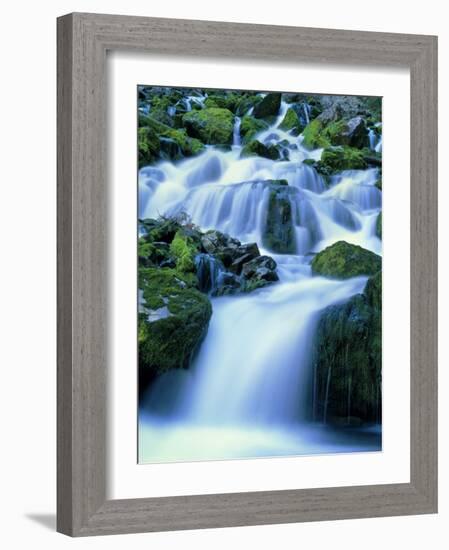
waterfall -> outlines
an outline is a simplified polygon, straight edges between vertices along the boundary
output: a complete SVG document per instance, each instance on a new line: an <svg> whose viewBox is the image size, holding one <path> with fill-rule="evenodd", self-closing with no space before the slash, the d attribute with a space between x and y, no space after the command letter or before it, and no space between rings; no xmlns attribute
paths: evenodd
<svg viewBox="0 0 449 550"><path fill-rule="evenodd" d="M309 115L309 111L310 107L309 106L305 101L302 105L305 119L307 125L310 121Z"/></svg>
<svg viewBox="0 0 449 550"><path fill-rule="evenodd" d="M241 141L240 132L241 121L240 117L235 117L235 120L233 134L233 145L235 146L239 146L241 145Z"/></svg>
<svg viewBox="0 0 449 550"><path fill-rule="evenodd" d="M315 411L316 389L311 360L311 347L319 316L325 307L342 302L363 291L367 277L357 277L345 280L336 280L312 275L310 264L312 254L339 240L357 244L380 255L382 245L375 232L376 219L381 207L381 194L375 185L378 178L378 168L345 171L326 182L316 170L303 160L320 158L322 149L310 151L302 146L302 136L295 136L278 128L289 106L284 101L271 127L255 136L263 143L286 144L290 158L281 162L259 157L241 158L240 118L235 116L232 149L223 150L209 146L199 156L176 162L161 161L155 166L142 168L139 173L139 217L148 218L186 213L201 230L217 229L245 243L256 242L262 254L268 254L276 260L279 282L248 294L214 297L217 284L226 273L222 263L207 254L198 254L195 260L200 289L211 297L213 312L208 331L190 370L161 376L144 400L140 438L145 460L188 460L207 457L211 458L268 456L270 452L296 454L344 449L334 441L323 444L323 432L308 432L305 422L308 405ZM273 191L273 180L286 180L285 193L290 206L296 245L295 254L277 254L263 246L270 195ZM331 372L329 368L322 421L326 424ZM206 97L190 96L184 100L189 110L194 102L202 106ZM349 420L351 409L351 382L349 382L347 407ZM304 118L309 121L309 107L303 102ZM376 145L370 133L370 148L381 146L381 138ZM300 436L296 428L302 426Z"/></svg>

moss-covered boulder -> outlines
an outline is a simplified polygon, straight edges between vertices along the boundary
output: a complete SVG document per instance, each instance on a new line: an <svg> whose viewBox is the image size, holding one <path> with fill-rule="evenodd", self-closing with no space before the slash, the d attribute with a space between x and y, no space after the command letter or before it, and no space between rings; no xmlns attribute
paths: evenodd
<svg viewBox="0 0 449 550"><path fill-rule="evenodd" d="M200 139L205 144L223 144L231 145L233 139L234 117L233 113L228 109L216 107L211 107L196 111L187 112L183 117L183 123L188 133L191 137Z"/></svg>
<svg viewBox="0 0 449 550"><path fill-rule="evenodd" d="M273 180L267 182L269 189L269 196L264 228L262 241L264 247L273 252L289 254L296 252L296 242L294 222L294 212L292 206L291 195L297 192L297 188L291 188L286 184L285 180Z"/></svg>
<svg viewBox="0 0 449 550"><path fill-rule="evenodd" d="M240 132L241 139L244 145L248 143L260 132L267 130L269 127L268 123L260 119L257 119L249 115L244 115L241 121Z"/></svg>
<svg viewBox="0 0 449 550"><path fill-rule="evenodd" d="M353 297L343 304L328 307L322 313L318 324L315 342L312 417L317 421L332 424L346 424L381 423L381 304L382 286L381 271L369 279L364 292Z"/></svg>
<svg viewBox="0 0 449 550"><path fill-rule="evenodd" d="M266 145L257 140L254 140L249 142L242 148L240 156L243 158L253 156L258 156L272 160L279 160L281 156L278 147L274 145Z"/></svg>
<svg viewBox="0 0 449 550"><path fill-rule="evenodd" d="M381 269L382 263L381 257L374 253L359 246L348 243L344 241L338 241L315 255L312 261L312 269L315 274L332 277L343 278L347 278L362 275L372 275L376 273Z"/></svg>
<svg viewBox="0 0 449 550"><path fill-rule="evenodd" d="M304 128L296 112L293 108L289 108L286 113L282 121L279 125L279 128L286 131L291 131L295 135L299 135Z"/></svg>
<svg viewBox="0 0 449 550"><path fill-rule="evenodd" d="M140 294L138 338L139 344L139 377L140 391L143 391L156 376L172 369L188 368L197 349L207 331L209 321L212 314L212 308L209 300L206 295L193 288L191 282L187 277L183 277L177 270L152 268L140 268L139 273L139 284Z"/></svg>
<svg viewBox="0 0 449 550"><path fill-rule="evenodd" d="M184 157L188 157L196 155L200 153L204 150L204 144L197 139L189 137L185 129L175 129L149 116L139 115L138 143L139 155L139 167L151 164L160 159L178 160Z"/></svg>
<svg viewBox="0 0 449 550"><path fill-rule="evenodd" d="M322 152L321 159L316 163L315 167L319 173L325 176L330 176L346 170L351 170L366 169L368 166L362 151L348 146L338 146L336 147L329 147Z"/></svg>
<svg viewBox="0 0 449 550"><path fill-rule="evenodd" d="M380 212L377 217L376 222L376 236L381 239L382 239L382 212Z"/></svg>
<svg viewBox="0 0 449 550"><path fill-rule="evenodd" d="M254 107L253 116L257 118L265 118L272 117L278 115L281 104L281 93L269 93Z"/></svg>

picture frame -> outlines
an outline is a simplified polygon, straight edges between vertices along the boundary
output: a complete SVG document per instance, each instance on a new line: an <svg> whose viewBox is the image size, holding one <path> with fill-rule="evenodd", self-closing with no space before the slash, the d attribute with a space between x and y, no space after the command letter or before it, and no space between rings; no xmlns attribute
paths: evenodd
<svg viewBox="0 0 449 550"><path fill-rule="evenodd" d="M57 531L72 536L81 536L253 525L433 513L437 512L437 37L431 36L245 24L76 13L58 18L58 280ZM108 359L107 336L108 297L107 290L107 208L106 117L106 53L114 49L148 53L236 59L241 58L405 67L410 69L411 117L411 226L411 308L410 483L406 483L113 500L107 500L106 392Z"/></svg>

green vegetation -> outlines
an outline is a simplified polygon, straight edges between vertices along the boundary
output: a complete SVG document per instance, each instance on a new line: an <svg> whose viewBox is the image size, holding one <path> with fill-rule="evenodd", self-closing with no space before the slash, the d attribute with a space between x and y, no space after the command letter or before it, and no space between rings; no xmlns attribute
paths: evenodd
<svg viewBox="0 0 449 550"><path fill-rule="evenodd" d="M242 148L240 157L260 156L272 160L277 160L280 158L280 154L278 148L273 145L267 146L257 140L254 140L249 142Z"/></svg>
<svg viewBox="0 0 449 550"><path fill-rule="evenodd" d="M304 128L302 125L296 112L293 108L289 108L287 111L285 116L281 123L280 122L279 128L286 131L293 131L293 135L298 135Z"/></svg>
<svg viewBox="0 0 449 550"><path fill-rule="evenodd" d="M269 124L264 121L253 117L249 115L245 115L241 120L240 133L242 140L243 144L250 142L258 133L263 131L269 128Z"/></svg>
<svg viewBox="0 0 449 550"><path fill-rule="evenodd" d="M348 243L344 241L339 241L316 254L312 262L312 269L315 274L332 277L343 278L347 278L362 275L373 275L381 269L382 261L380 256L359 246Z"/></svg>
<svg viewBox="0 0 449 550"><path fill-rule="evenodd" d="M188 112L183 117L183 122L188 133L191 137L198 138L205 144L232 144L234 117L233 113L227 109L215 107L209 107L201 110Z"/></svg>

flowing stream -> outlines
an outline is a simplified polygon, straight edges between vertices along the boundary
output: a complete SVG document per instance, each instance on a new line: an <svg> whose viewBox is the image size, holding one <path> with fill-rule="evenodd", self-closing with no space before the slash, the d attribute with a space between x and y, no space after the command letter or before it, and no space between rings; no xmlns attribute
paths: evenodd
<svg viewBox="0 0 449 550"><path fill-rule="evenodd" d="M139 462L177 461L375 450L379 450L379 434L377 430L334 430L324 424L307 422L307 412L310 408L311 346L317 321L323 308L346 300L353 295L363 291L367 277L357 277L346 280L335 280L311 275L311 255L342 239L381 254L381 242L375 235L376 218L381 206L381 192L376 188L377 168L344 172L333 178L329 188L314 168L304 163L306 159L320 159L321 150L308 151L300 145L303 139L277 128L288 106L283 102L278 118L269 129L258 135L258 139L266 144L283 142L289 153L289 161L274 161L258 157L241 158L240 119L235 120L233 147L227 152L210 146L200 156L177 163L161 162L157 166L142 168L139 175L139 218L155 217L186 212L202 230L217 229L245 242L257 242L261 253L275 258L280 281L250 294L212 298L213 313L207 335L190 370L171 372L159 378L146 397L140 414L139 431ZM262 239L269 197L268 179L286 179L292 189L289 198L295 217L296 254L278 255L264 249Z"/></svg>

